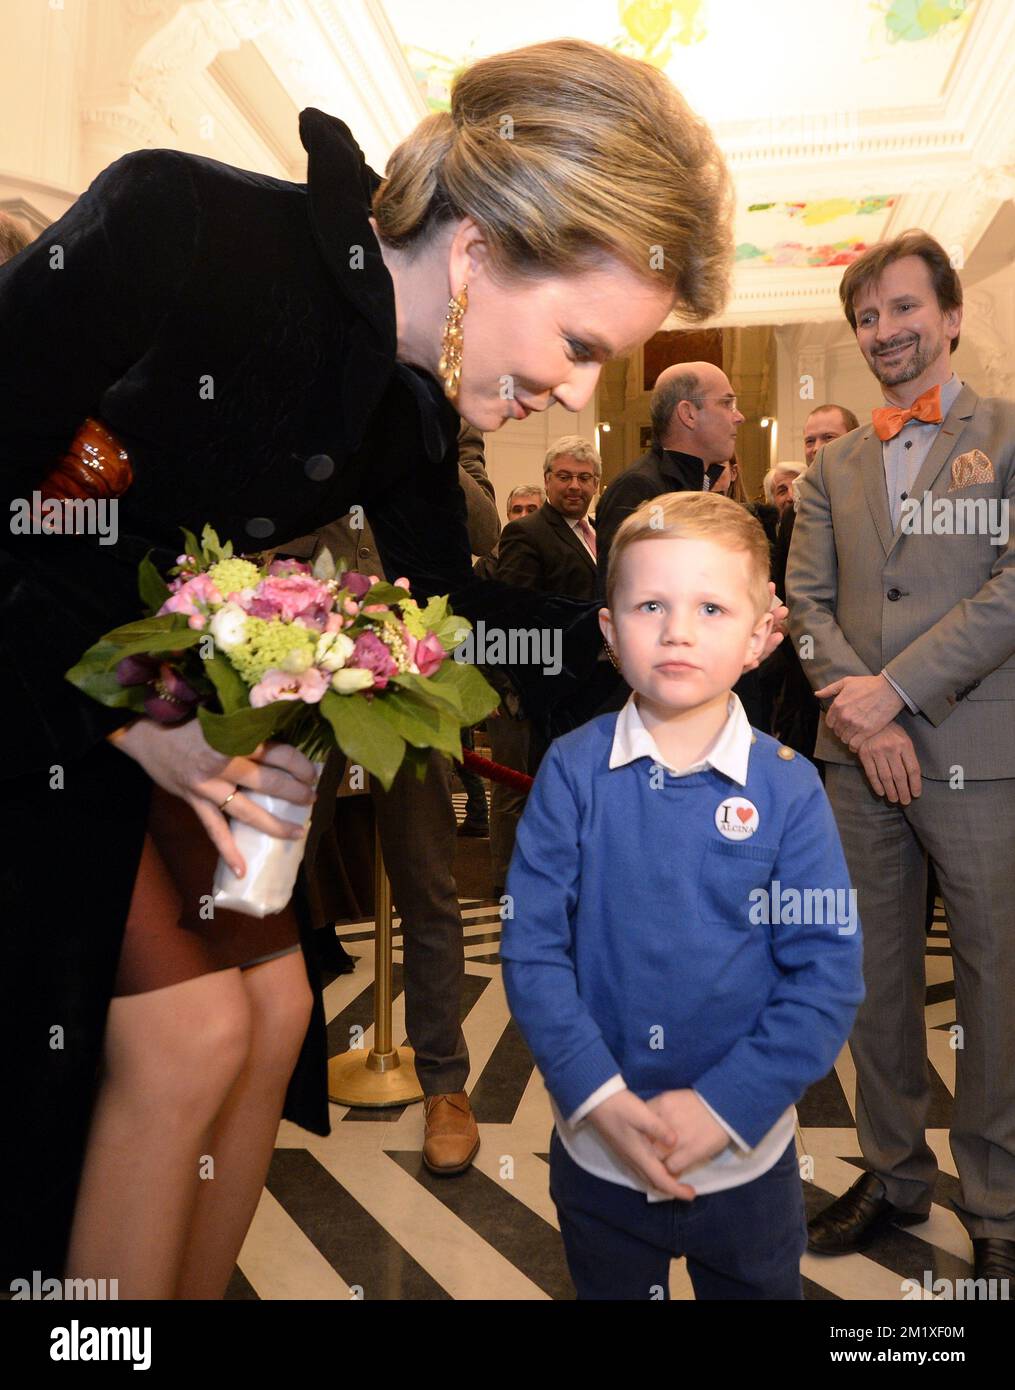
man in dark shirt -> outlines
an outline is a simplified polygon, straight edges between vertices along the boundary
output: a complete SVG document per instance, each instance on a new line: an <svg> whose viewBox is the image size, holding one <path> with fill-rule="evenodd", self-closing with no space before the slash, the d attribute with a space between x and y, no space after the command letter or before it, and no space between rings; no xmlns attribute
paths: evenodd
<svg viewBox="0 0 1015 1390"><path fill-rule="evenodd" d="M597 547L598 593L605 598L607 565L612 541L622 521L648 499L670 491L706 491L718 479L735 451L737 426L743 422L731 384L720 368L706 361L672 365L664 370L656 380L650 403L653 441L650 450L608 486L597 509Z"/></svg>

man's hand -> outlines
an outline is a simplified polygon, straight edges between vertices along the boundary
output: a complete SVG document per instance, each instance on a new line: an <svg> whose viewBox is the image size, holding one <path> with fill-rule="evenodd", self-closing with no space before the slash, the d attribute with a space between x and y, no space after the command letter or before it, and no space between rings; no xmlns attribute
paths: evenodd
<svg viewBox="0 0 1015 1390"><path fill-rule="evenodd" d="M685 1170L716 1155L730 1144L730 1136L692 1089L665 1091L647 1101L648 1108L669 1125L678 1137L676 1144L667 1152L658 1150L668 1172L678 1176Z"/></svg>
<svg viewBox="0 0 1015 1390"><path fill-rule="evenodd" d="M658 1152L668 1153L677 1142L677 1137L671 1130L669 1125L632 1092L626 1090L617 1093L600 1102L587 1116L587 1122L593 1125L620 1159L652 1188L667 1195L683 1200L692 1200L695 1195L694 1190L671 1176L660 1160Z"/></svg>
<svg viewBox="0 0 1015 1390"><path fill-rule="evenodd" d="M890 802L908 805L913 797L921 795L922 785L919 764L911 739L897 723L891 722L882 730L861 744L857 752L871 787L877 795L885 795Z"/></svg>
<svg viewBox="0 0 1015 1390"><path fill-rule="evenodd" d="M848 676L814 692L818 699L835 697L826 714L827 727L855 754L864 741L884 729L904 707L904 702L887 679L883 675L873 676Z"/></svg>

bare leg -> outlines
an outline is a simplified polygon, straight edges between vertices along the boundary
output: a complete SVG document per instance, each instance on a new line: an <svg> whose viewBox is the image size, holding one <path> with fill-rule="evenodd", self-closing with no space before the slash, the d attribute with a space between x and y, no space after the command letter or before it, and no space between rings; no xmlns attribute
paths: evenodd
<svg viewBox="0 0 1015 1390"><path fill-rule="evenodd" d="M93 1116L70 1241L66 1272L69 1277L117 1278L120 1299L172 1298L189 1217L198 1188L198 1161L209 1128L245 1061L250 1039L250 1008L239 970L232 968L145 993L112 1000L105 1033L104 1073Z"/></svg>
<svg viewBox="0 0 1015 1390"><path fill-rule="evenodd" d="M213 1176L199 1182L175 1296L184 1299L218 1299L223 1296L261 1194L268 1171L288 1083L306 1034L312 1003L302 950L242 971L252 1017L252 1040L247 1060L215 1122L205 1153L214 1161Z"/></svg>

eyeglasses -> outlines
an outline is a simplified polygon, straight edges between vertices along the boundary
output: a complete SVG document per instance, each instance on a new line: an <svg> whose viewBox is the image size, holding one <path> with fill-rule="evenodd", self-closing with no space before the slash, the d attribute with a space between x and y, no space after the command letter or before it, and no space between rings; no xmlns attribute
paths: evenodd
<svg viewBox="0 0 1015 1390"><path fill-rule="evenodd" d="M737 411L737 397L731 395L714 399L714 403L726 409L731 413Z"/></svg>
<svg viewBox="0 0 1015 1390"><path fill-rule="evenodd" d="M563 485L569 484L574 478L583 486L587 486L595 481L596 475L589 472L575 473L555 471L552 475L557 481Z"/></svg>

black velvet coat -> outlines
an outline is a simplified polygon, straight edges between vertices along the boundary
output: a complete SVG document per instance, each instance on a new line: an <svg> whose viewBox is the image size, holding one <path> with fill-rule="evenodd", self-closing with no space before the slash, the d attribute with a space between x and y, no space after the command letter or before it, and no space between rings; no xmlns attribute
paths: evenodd
<svg viewBox="0 0 1015 1390"><path fill-rule="evenodd" d="M274 546L330 523L359 503L367 512L389 577L406 574L420 595L450 592L458 611L491 624L554 622L566 628L565 669L552 691L531 671L514 673L543 713L579 684L595 657L594 606L547 601L474 580L457 473L457 416L432 377L397 363L393 287L367 219L376 179L343 122L310 108L299 119L308 159L308 183L298 184L167 149L129 153L105 170L59 221L0 271L0 480L7 499L29 499L86 416L98 416L125 443L134 464L135 482L119 503L118 537L0 534L0 715L5 744L0 767L0 894L3 911L3 1018L13 1031L6 1053L14 1091L4 1115L16 1125L13 1172L0 1174L4 1200L14 1204L2 1221L5 1270L55 1269L60 1262L91 1105L102 1034L143 835L151 784L139 767L104 739L126 717L82 697L62 675L103 631L140 616L136 564L149 548L162 568L181 550L180 526L196 531L207 521L240 552ZM317 1133L328 1133L324 1017L316 971L309 971L316 998L313 1021L287 1099L285 1115Z"/></svg>

